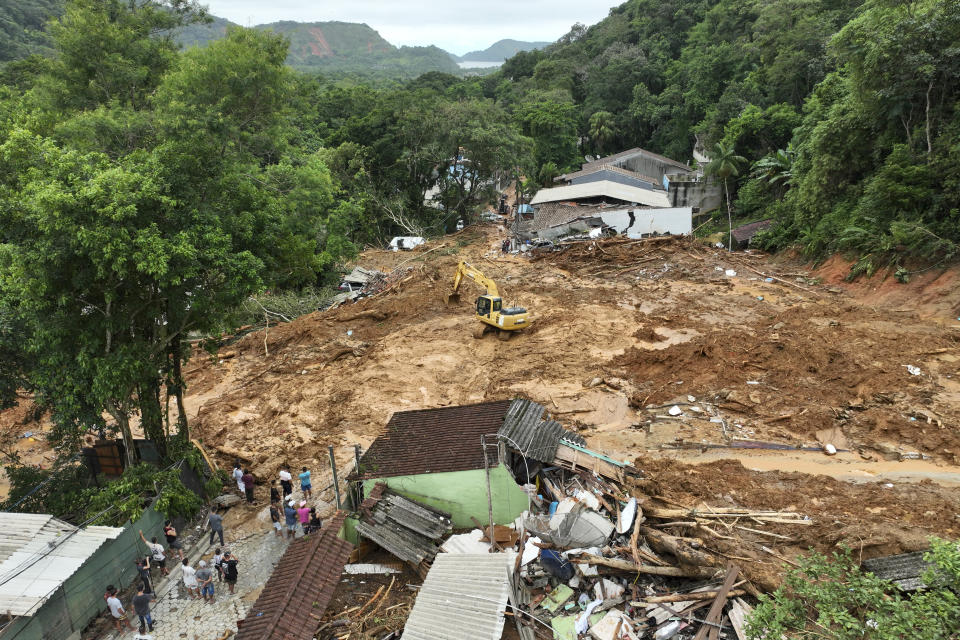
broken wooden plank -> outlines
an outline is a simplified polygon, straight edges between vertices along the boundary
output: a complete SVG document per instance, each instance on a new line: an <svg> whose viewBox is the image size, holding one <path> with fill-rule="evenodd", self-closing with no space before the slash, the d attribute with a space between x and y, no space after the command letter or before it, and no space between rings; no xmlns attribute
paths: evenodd
<svg viewBox="0 0 960 640"><path fill-rule="evenodd" d="M711 640L714 640L719 637L719 626L721 617L728 598L728 594L736 580L739 573L739 569L737 565L729 562L726 576L723 583L706 616L705 621L701 626L693 640L706 640L708 633L711 635Z"/></svg>

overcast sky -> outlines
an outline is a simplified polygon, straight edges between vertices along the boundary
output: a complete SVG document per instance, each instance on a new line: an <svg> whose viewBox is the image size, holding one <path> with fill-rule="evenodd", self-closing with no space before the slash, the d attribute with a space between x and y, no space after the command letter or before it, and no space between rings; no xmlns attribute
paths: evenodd
<svg viewBox="0 0 960 640"><path fill-rule="evenodd" d="M624 0L485 0L469 2L462 0L431 1L383 0L201 0L209 6L212 14L245 26L288 20L306 22L335 20L368 24L394 45L435 45L460 56L469 51L485 49L496 41L506 38L529 41L553 41L565 34L574 23L594 24L606 16L611 8Z"/></svg>

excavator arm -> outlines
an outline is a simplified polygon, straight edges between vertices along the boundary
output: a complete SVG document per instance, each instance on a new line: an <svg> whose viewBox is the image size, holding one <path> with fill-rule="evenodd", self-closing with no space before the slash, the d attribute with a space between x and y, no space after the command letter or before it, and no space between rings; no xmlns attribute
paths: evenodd
<svg viewBox="0 0 960 640"><path fill-rule="evenodd" d="M487 295L495 297L500 297L496 283L491 279L487 277L475 267L464 261L460 261L454 278L453 291L454 294L458 293L459 287L464 277L470 278L480 286L484 288Z"/></svg>

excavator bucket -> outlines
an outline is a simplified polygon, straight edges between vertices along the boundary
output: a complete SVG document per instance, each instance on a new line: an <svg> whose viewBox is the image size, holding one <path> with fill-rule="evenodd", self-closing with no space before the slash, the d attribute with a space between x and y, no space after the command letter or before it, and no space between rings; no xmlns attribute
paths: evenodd
<svg viewBox="0 0 960 640"><path fill-rule="evenodd" d="M459 303L460 299L460 294L457 292L453 292L447 294L444 299L447 305Z"/></svg>

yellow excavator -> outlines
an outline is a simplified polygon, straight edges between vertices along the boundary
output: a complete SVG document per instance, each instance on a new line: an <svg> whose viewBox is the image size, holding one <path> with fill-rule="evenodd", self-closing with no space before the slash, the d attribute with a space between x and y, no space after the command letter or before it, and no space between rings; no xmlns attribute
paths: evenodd
<svg viewBox="0 0 960 640"><path fill-rule="evenodd" d="M475 267L464 261L460 261L454 278L453 292L447 296L447 303L458 301L460 284L465 277L473 280L479 285L485 289L485 293L476 299L476 317L482 323L474 332L474 338L481 338L486 332L496 330L501 340L508 340L514 331L525 328L531 324L531 320L526 309L521 307L504 307L496 283Z"/></svg>

